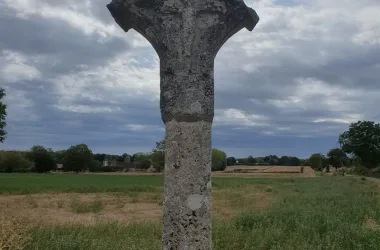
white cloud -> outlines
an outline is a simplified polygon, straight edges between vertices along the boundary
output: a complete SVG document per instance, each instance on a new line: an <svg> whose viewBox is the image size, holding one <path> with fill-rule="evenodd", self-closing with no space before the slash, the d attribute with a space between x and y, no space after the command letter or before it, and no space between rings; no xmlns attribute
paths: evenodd
<svg viewBox="0 0 380 250"><path fill-rule="evenodd" d="M247 127L256 126L263 126L267 125L265 122L266 118L263 116L255 114L248 114L245 112L240 110L234 109L227 109L225 110L216 110L216 114L214 120L214 122L216 126L221 125L225 125L236 126L240 127L242 126L244 127L249 126Z"/></svg>
<svg viewBox="0 0 380 250"><path fill-rule="evenodd" d="M153 61L153 65L145 67L144 66L136 67L137 57L132 53L126 53L110 59L104 65L94 68L88 69L72 74L59 77L51 80L54 84L56 94L59 101L57 106L62 110L71 110L75 112L119 112L120 108L113 109L109 107L100 107L92 109L92 107L78 106L74 103L78 100L95 101L102 101L112 105L116 105L126 103L130 101L144 102L144 104L151 102L157 103L159 99L159 77L158 60Z"/></svg>
<svg viewBox="0 0 380 250"><path fill-rule="evenodd" d="M124 129L132 131L164 131L164 127L162 126L153 125L137 124L129 124L122 126L122 129Z"/></svg>

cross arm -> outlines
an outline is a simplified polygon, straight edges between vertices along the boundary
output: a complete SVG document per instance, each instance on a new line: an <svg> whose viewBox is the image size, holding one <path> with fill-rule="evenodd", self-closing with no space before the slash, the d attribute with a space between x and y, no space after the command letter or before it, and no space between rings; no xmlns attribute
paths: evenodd
<svg viewBox="0 0 380 250"><path fill-rule="evenodd" d="M157 39L156 35L158 30L160 30L160 24L159 19L155 11L157 1L139 0L112 0L112 2L107 5L107 7L115 21L126 33L131 29L134 29L147 39L157 51L162 46Z"/></svg>
<svg viewBox="0 0 380 250"><path fill-rule="evenodd" d="M223 25L219 28L220 32L218 38L214 40L217 41L219 50L227 40L239 31L244 28L251 31L255 28L260 19L258 15L255 10L246 6L242 0L234 0L230 7L228 8L226 13L223 15L222 20Z"/></svg>

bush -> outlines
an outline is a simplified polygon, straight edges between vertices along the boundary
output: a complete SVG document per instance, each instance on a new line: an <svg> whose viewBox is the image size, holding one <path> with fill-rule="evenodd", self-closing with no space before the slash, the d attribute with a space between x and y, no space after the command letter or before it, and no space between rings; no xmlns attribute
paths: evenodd
<svg viewBox="0 0 380 250"><path fill-rule="evenodd" d="M14 151L1 151L0 154L0 172L7 173L18 172L22 173L23 172L29 172L31 171L33 167L33 163L27 159L23 153Z"/></svg>

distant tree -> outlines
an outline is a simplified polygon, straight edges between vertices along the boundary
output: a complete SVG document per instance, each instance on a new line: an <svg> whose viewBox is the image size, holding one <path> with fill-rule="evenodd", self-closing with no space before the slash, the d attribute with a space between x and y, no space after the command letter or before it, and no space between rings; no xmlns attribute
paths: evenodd
<svg viewBox="0 0 380 250"><path fill-rule="evenodd" d="M116 161L120 162L124 162L124 157L123 156L119 156L119 155L115 157Z"/></svg>
<svg viewBox="0 0 380 250"><path fill-rule="evenodd" d="M310 165L311 168L315 170L322 171L323 167L323 158L321 154L317 153L313 154L312 154L309 159Z"/></svg>
<svg viewBox="0 0 380 250"><path fill-rule="evenodd" d="M93 159L90 163L88 167L88 170L91 172L99 172L101 171L106 169L104 168L103 170L103 163L100 161Z"/></svg>
<svg viewBox="0 0 380 250"><path fill-rule="evenodd" d="M326 172L330 172L330 163L328 157L324 156L326 155L321 154L322 160L322 169L326 169Z"/></svg>
<svg viewBox="0 0 380 250"><path fill-rule="evenodd" d="M299 158L295 157L289 157L288 165L291 166L300 166L301 164L301 160Z"/></svg>
<svg viewBox="0 0 380 250"><path fill-rule="evenodd" d="M238 164L243 165L248 164L248 159L246 158L237 158L236 160L236 164Z"/></svg>
<svg viewBox="0 0 380 250"><path fill-rule="evenodd" d="M57 150L59 151L55 151L54 154L55 162L61 164L64 162L64 161L66 150Z"/></svg>
<svg viewBox="0 0 380 250"><path fill-rule="evenodd" d="M123 157L123 161L126 163L130 163L131 162L132 156L126 153L125 153L121 156Z"/></svg>
<svg viewBox="0 0 380 250"><path fill-rule="evenodd" d="M278 161L278 164L282 166L286 166L289 165L289 157L287 156L281 156Z"/></svg>
<svg viewBox="0 0 380 250"><path fill-rule="evenodd" d="M228 157L227 160L227 166L231 166L236 164L236 160L235 157Z"/></svg>
<svg viewBox="0 0 380 250"><path fill-rule="evenodd" d="M254 157L250 155L250 157L249 155L246 161L246 164L252 165L253 164L257 163L257 162L255 158L252 158Z"/></svg>
<svg viewBox="0 0 380 250"><path fill-rule="evenodd" d="M264 157L256 157L255 159L254 157L255 163L255 164L262 165L264 165L265 164L264 159Z"/></svg>
<svg viewBox="0 0 380 250"><path fill-rule="evenodd" d="M43 173L48 172L55 169L56 168L56 164L54 152L50 149L47 149L40 145L37 145L32 147L28 154L29 158L34 164L35 170L40 173Z"/></svg>
<svg viewBox="0 0 380 250"><path fill-rule="evenodd" d="M152 151L151 159L153 167L157 170L156 171L160 172L164 169L165 163L165 142L166 141L162 140L158 142L156 142L156 146Z"/></svg>
<svg viewBox="0 0 380 250"><path fill-rule="evenodd" d="M132 157L131 162L138 163L140 161L146 160L150 158L150 154L152 153L148 153L138 152L139 153L135 153Z"/></svg>
<svg viewBox="0 0 380 250"><path fill-rule="evenodd" d="M65 171L69 171L80 172L89 169L94 160L92 152L88 147L86 144L80 144L72 146L66 151L64 164L63 166Z"/></svg>
<svg viewBox="0 0 380 250"><path fill-rule="evenodd" d="M2 143L6 138L6 134L7 134L5 130L6 122L5 123L5 118L7 114L6 109L7 108L6 104L4 104L2 100L5 96L5 91L4 89L0 89L0 142Z"/></svg>
<svg viewBox="0 0 380 250"><path fill-rule="evenodd" d="M142 169L147 169L151 167L151 161L148 159L143 159L137 163L137 168Z"/></svg>
<svg viewBox="0 0 380 250"><path fill-rule="evenodd" d="M301 162L301 166L309 166L310 165L309 160L310 159L302 159L300 160Z"/></svg>
<svg viewBox="0 0 380 250"><path fill-rule="evenodd" d="M3 172L7 173L18 172L28 172L32 171L33 165L33 164L22 152L12 151L0 151L0 173Z"/></svg>
<svg viewBox="0 0 380 250"><path fill-rule="evenodd" d="M339 135L339 142L343 151L346 153L354 155L360 157L361 161L365 167L371 168L375 167L379 164L380 160L380 124L376 123L372 121L358 121L350 124L349 129L343 133Z"/></svg>
<svg viewBox="0 0 380 250"><path fill-rule="evenodd" d="M216 148L213 148L212 151L212 171L221 171L225 170L226 166L226 163L227 157L225 152Z"/></svg>
<svg viewBox="0 0 380 250"><path fill-rule="evenodd" d="M269 157L268 164L271 165L278 165L279 161L279 157L275 155L269 155Z"/></svg>
<svg viewBox="0 0 380 250"><path fill-rule="evenodd" d="M336 168L337 169L343 166L345 162L347 162L348 157L347 156L344 151L339 148L334 148L330 150L327 155L329 162L329 164Z"/></svg>
<svg viewBox="0 0 380 250"><path fill-rule="evenodd" d="M101 154L94 154L93 156L94 160L101 162L103 162L106 158L107 155L103 153Z"/></svg>

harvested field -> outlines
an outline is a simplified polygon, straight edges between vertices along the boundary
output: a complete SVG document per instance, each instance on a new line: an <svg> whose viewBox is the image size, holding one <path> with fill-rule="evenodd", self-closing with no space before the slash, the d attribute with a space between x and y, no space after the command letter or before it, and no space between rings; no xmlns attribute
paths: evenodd
<svg viewBox="0 0 380 250"><path fill-rule="evenodd" d="M252 177L315 177L315 172L311 167L305 166L302 174L301 171L301 167L297 166L229 166L225 171L217 172L212 173L215 176L219 176Z"/></svg>

